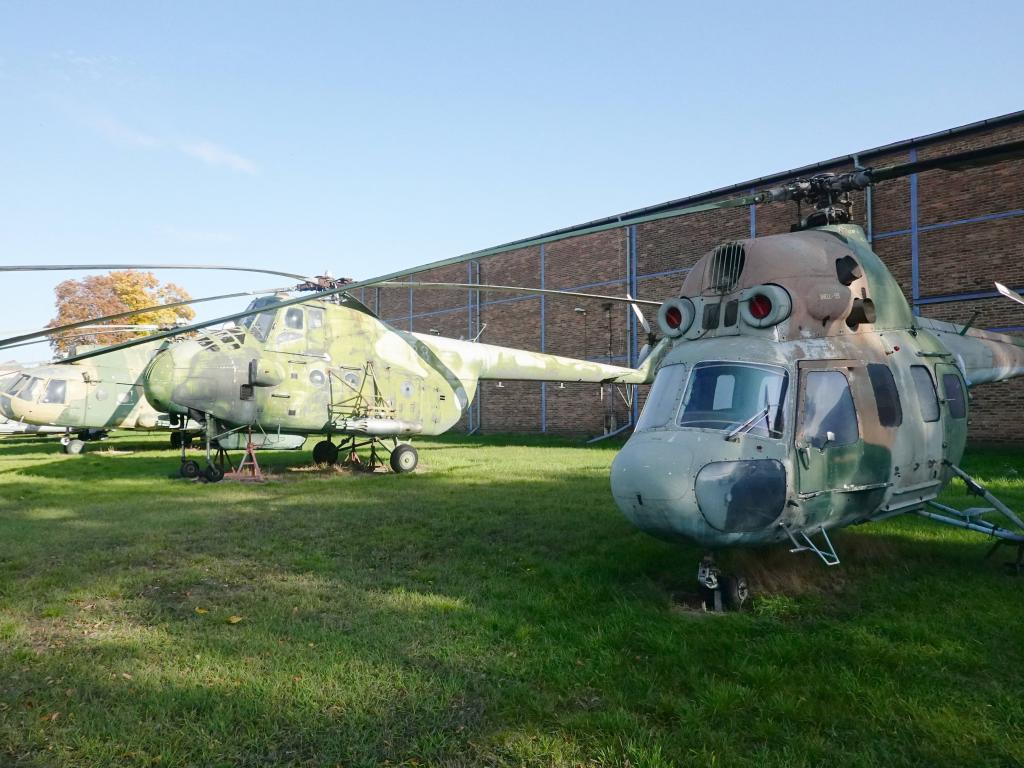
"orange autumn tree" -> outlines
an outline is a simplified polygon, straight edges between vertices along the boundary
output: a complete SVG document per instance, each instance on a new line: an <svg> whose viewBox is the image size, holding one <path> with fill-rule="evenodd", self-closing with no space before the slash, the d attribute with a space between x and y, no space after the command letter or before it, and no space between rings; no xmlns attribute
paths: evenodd
<svg viewBox="0 0 1024 768"><path fill-rule="evenodd" d="M46 327L54 327L147 307L187 300L191 298L185 290L173 283L163 283L151 272L122 270L86 277L80 280L71 279L62 282L55 287L57 316ZM138 333L114 330L108 332L90 331L88 336L79 336L83 331L74 331L53 337L50 342L56 352L65 354L77 343L111 344L138 337ZM184 306L171 309L162 309L115 321L114 325L172 325L181 320L191 320L195 314L191 307Z"/></svg>

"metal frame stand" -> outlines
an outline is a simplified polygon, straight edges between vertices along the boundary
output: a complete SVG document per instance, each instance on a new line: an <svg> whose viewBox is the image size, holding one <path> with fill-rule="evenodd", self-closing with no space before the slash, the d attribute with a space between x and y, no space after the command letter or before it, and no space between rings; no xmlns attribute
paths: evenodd
<svg viewBox="0 0 1024 768"><path fill-rule="evenodd" d="M265 478L262 472L256 457L256 448L252 440L252 430L250 426L247 431L247 441L244 454L237 468L225 475L231 479L243 482L264 482Z"/></svg>

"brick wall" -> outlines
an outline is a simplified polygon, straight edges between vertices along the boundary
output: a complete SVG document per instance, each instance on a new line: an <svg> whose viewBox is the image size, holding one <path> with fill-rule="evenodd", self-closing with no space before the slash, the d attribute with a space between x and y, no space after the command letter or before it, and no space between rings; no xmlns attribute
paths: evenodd
<svg viewBox="0 0 1024 768"><path fill-rule="evenodd" d="M1024 330L1024 308L1003 299L963 296L970 293L991 293L994 279L1018 288L1024 285L1024 161L1012 161L991 167L955 173L931 171L877 185L872 191L871 222L875 248L913 302L915 245L918 265L917 296L921 315L964 323L977 309L977 327ZM415 281L507 284L625 295L633 265L637 296L657 301L677 294L688 269L706 252L726 240L787 232L795 217L793 204L771 204L752 210L745 207L659 220L505 253L413 275ZM477 298L468 292L397 289L365 290L365 302L398 327L456 337L471 337L486 323L481 341L627 365L644 342L642 330L633 340L629 309L621 304L607 308L600 301L488 293ZM594 435L628 422L631 410L623 401L624 390L594 385L485 382L473 415L462 420L461 429L477 427L486 432L545 432L557 434ZM1024 380L978 387L973 393L972 436L979 440L1024 441L1015 413L1024 405ZM885 153L862 153L861 162L874 166L920 159L1024 138L1024 117L997 127L974 129ZM854 221L867 229L867 195L855 194ZM820 170L845 171L853 167L852 159ZM744 194L751 184L726 195ZM645 313L654 323L654 310Z"/></svg>

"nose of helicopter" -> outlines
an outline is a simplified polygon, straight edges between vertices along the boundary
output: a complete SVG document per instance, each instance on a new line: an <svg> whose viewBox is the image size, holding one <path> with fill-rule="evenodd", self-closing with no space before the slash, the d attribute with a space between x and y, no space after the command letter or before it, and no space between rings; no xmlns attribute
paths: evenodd
<svg viewBox="0 0 1024 768"><path fill-rule="evenodd" d="M786 496L786 472L782 463L772 459L748 460L736 455L732 443L725 443L717 436L695 442L691 436L678 430L635 433L613 460L611 475L612 492L619 508L632 523L645 532L663 539L689 539L706 546L720 546L741 543L757 543L768 539L784 507ZM724 446L715 453L717 442Z"/></svg>

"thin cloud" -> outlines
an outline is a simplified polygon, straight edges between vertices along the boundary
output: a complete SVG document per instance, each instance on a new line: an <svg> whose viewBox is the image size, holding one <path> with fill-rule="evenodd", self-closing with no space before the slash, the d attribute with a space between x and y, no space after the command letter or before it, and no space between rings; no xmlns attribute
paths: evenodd
<svg viewBox="0 0 1024 768"><path fill-rule="evenodd" d="M235 171L253 175L257 174L257 167L252 161L212 142L204 140L196 142L179 144L179 150L187 155L198 159L212 166L225 167Z"/></svg>
<svg viewBox="0 0 1024 768"><path fill-rule="evenodd" d="M164 145L161 140L151 135L133 128L108 115L93 115L86 120L92 128L112 142L120 144L146 148L156 148Z"/></svg>

